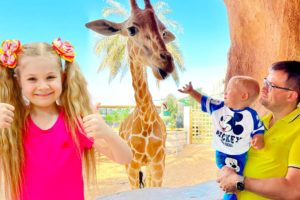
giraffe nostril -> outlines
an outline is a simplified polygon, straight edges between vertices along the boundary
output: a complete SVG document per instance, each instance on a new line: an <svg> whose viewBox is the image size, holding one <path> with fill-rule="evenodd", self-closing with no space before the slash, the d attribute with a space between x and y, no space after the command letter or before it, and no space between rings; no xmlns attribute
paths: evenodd
<svg viewBox="0 0 300 200"><path fill-rule="evenodd" d="M161 74L162 79L165 79L168 75L168 73L163 70L159 68L158 69L160 76Z"/></svg>
<svg viewBox="0 0 300 200"><path fill-rule="evenodd" d="M160 55L161 59L163 59L165 61L170 61L171 59L171 55L167 52L162 53Z"/></svg>

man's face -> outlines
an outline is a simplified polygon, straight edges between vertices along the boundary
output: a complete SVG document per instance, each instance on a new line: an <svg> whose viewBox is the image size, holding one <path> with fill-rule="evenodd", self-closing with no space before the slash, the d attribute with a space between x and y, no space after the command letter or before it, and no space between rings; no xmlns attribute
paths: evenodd
<svg viewBox="0 0 300 200"><path fill-rule="evenodd" d="M281 88L288 88L287 84L286 86L286 81L288 76L286 72L279 70L272 70L266 78L265 83L262 88L261 93L261 95L259 100L261 104L271 111L275 111L282 108L286 106L288 97L292 91L287 90Z"/></svg>

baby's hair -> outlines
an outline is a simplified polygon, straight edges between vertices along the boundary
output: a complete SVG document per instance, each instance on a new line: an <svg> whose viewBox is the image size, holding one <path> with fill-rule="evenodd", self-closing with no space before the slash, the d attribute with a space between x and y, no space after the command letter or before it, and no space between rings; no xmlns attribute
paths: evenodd
<svg viewBox="0 0 300 200"><path fill-rule="evenodd" d="M0 130L0 171L4 181L6 199L18 199L21 190L23 159L24 161L23 138L23 131L25 128L25 122L28 114L28 110L22 99L22 93L16 78L14 78L13 71L14 70L0 66L0 102L10 104L15 107L15 116L11 128L4 129ZM61 105L64 110L66 118L66 123L71 133L71 135L79 150L79 142L76 133L77 130L82 128L78 119L92 113L92 109L90 103L89 94L87 90L87 83L80 70L78 65L75 61L71 62L64 61L66 65L62 66L61 58L56 52L50 44L46 43L38 42L23 45L21 51L17 54L18 63L23 57L28 56L32 57L37 56L49 57L49 59L55 59L57 63L61 68L65 78L63 85L62 93L60 97ZM94 148L84 152L84 161L87 180L88 183L96 177ZM17 74L15 75L18 76L18 70L15 70Z"/></svg>
<svg viewBox="0 0 300 200"><path fill-rule="evenodd" d="M260 91L260 87L258 81L257 81L253 78L249 76L243 76L239 75L241 76L233 76L230 80L234 81L238 84L239 88L240 89L244 92L248 93L249 96L248 101L249 103L253 103L257 98L259 95Z"/></svg>

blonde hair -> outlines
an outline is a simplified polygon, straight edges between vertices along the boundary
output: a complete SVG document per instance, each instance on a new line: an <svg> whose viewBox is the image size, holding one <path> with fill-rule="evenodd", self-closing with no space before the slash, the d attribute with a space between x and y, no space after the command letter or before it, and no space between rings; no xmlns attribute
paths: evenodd
<svg viewBox="0 0 300 200"><path fill-rule="evenodd" d="M249 104L253 103L257 98L259 95L260 91L260 87L258 82L253 78L249 76L234 76L229 80L234 82L239 85L238 86L240 90L246 93L248 93L248 100L247 100Z"/></svg>
<svg viewBox="0 0 300 200"><path fill-rule="evenodd" d="M26 108L22 98L22 93L17 81L14 77L12 69L6 68L0 66L0 102L10 104L14 106L16 111L12 125L10 128L0 130L0 172L4 183L6 199L18 199L21 190L22 176L22 170L24 157L23 136L23 132L27 115ZM81 73L78 65L75 61L71 63L66 61L63 68L60 56L53 50L52 46L46 43L31 43L22 46L22 50L18 54L18 60L20 60L26 56L40 56L49 57L49 59L56 59L57 63L62 69L65 75L65 79L63 83L62 93L60 97L61 105L64 109L66 118L65 121L70 131L71 135L79 151L79 142L75 131L81 127L78 119L92 113L92 111L89 96L87 89L87 82ZM87 182L90 183L96 176L94 148L84 151L84 164Z"/></svg>

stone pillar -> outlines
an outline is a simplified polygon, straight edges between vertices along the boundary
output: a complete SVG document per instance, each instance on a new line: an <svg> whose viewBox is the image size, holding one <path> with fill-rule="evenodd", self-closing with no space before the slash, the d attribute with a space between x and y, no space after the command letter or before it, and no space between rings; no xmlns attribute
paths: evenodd
<svg viewBox="0 0 300 200"><path fill-rule="evenodd" d="M191 133L192 135L190 125L190 107L188 106L184 106L184 130L187 134L187 140L186 144L191 144L190 137L191 139Z"/></svg>
<svg viewBox="0 0 300 200"><path fill-rule="evenodd" d="M268 69L271 64L280 60L300 60L300 0L224 0L225 4L227 8L230 32L231 46L228 55L228 65L225 82L227 83L230 77L234 75L248 75L253 77L260 82L262 87L262 81L268 72ZM255 106L262 115L265 112L261 106L257 104Z"/></svg>

